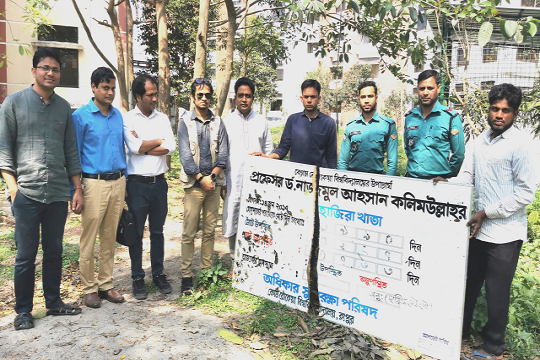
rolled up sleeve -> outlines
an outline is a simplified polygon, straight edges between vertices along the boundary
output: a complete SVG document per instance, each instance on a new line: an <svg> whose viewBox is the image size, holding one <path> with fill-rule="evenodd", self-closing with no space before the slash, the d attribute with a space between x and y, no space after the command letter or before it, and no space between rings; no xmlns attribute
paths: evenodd
<svg viewBox="0 0 540 360"><path fill-rule="evenodd" d="M10 98L7 98L4 102L0 109L0 169L7 170L15 175L14 156L13 152L15 135L17 130L17 126Z"/></svg>

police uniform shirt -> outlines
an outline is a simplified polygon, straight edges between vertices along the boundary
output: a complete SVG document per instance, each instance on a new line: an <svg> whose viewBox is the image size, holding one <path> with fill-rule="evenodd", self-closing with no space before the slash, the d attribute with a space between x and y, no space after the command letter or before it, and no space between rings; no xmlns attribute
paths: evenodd
<svg viewBox="0 0 540 360"><path fill-rule="evenodd" d="M362 115L352 120L348 123L343 137L338 163L338 169L372 173L384 173L384 154L387 153L387 175L396 176L398 154L397 149L398 142L396 124L393 120L375 112L372 119L366 123Z"/></svg>
<svg viewBox="0 0 540 360"><path fill-rule="evenodd" d="M462 120L455 110L442 105L437 101L432 110L425 119L422 115L420 107L415 108L407 113L405 117L404 138L405 151L408 158L407 169L408 175L412 177L429 179L437 176L452 177L458 174L464 159L465 150Z"/></svg>

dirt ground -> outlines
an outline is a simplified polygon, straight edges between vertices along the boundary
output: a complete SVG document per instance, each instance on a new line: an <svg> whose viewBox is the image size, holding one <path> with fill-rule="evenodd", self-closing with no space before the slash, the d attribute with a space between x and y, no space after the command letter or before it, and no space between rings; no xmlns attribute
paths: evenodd
<svg viewBox="0 0 540 360"><path fill-rule="evenodd" d="M12 310L0 315L0 359L110 359L228 359L243 360L254 359L251 355L238 346L226 341L219 336L217 330L221 328L226 329L225 319L205 314L192 308L184 308L175 301L180 295L180 241L182 224L168 219L165 228L166 247L165 252L165 272L174 290L171 294L163 295L158 292L148 295L148 299L141 301L134 299L131 293L131 283L129 254L126 247L117 248L115 256L114 279L115 288L127 299L123 304L114 304L104 300L100 309L88 308L81 304L83 310L80 315L70 316L48 316L35 320L35 328L29 330L15 331L12 324L15 315ZM227 240L221 236L221 228L217 228L215 249L225 263L230 263ZM143 266L146 271L146 280L151 279L149 252L149 241L147 236L144 240L144 255ZM79 291L73 290L64 297L66 302L82 303ZM196 242L196 253L194 259L194 270L199 271L200 255L200 232ZM73 284L79 283L78 274L67 269L64 273L63 287L68 276ZM13 292L12 283L6 283L0 291L8 301ZM44 306L42 302L34 308L33 313L43 312Z"/></svg>

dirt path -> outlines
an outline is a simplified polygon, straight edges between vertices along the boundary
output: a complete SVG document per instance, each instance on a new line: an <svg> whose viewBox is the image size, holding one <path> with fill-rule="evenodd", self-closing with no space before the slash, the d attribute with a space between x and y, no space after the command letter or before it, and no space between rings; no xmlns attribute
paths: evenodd
<svg viewBox="0 0 540 360"><path fill-rule="evenodd" d="M114 280L116 289L125 296L126 302L122 304L115 304L103 301L100 309L93 309L83 306L82 314L75 316L50 316L35 320L35 329L16 332L11 325L14 317L13 311L0 317L0 359L110 359L225 359L246 360L254 358L242 349L222 339L217 333L217 329L227 327L220 317L208 315L194 309L182 307L176 300L180 294L180 242L182 223L167 220L166 229L165 271L174 291L167 295L156 293L149 294L148 299L142 302L132 298L129 254L126 247L118 248L115 255ZM230 261L227 240L220 235L222 228L217 228L215 250L226 264ZM149 241L147 236L144 240L144 258L143 266L146 271L146 281L151 280L149 252ZM194 270L199 271L200 255L200 233L199 233L194 261ZM10 284L6 284L1 291L9 291ZM74 295L77 303L81 303L78 293ZM78 280L78 274L74 273L74 282ZM35 307L34 313L40 309Z"/></svg>

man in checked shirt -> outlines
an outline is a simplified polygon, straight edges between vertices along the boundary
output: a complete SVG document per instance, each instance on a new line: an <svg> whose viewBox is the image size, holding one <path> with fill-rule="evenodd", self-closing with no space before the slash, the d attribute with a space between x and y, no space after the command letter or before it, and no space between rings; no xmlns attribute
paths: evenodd
<svg viewBox="0 0 540 360"><path fill-rule="evenodd" d="M488 321L482 331L483 346L470 354L463 355L463 359L470 360L503 359L503 352L505 348L505 330L508 323L509 300L512 281L516 268L522 244L527 237L527 217L526 206L534 200L538 182L538 177L535 167L538 163L527 133L512 125L518 115L522 97L521 89L509 84L501 84L493 87L489 94L489 106L488 123L491 127L474 140L472 151L468 153L463 167L458 177L451 181L475 185L475 213L466 226L471 226L463 327L464 339L470 334L473 313L478 295L485 281L488 310ZM440 177L435 177L432 182L447 181Z"/></svg>

